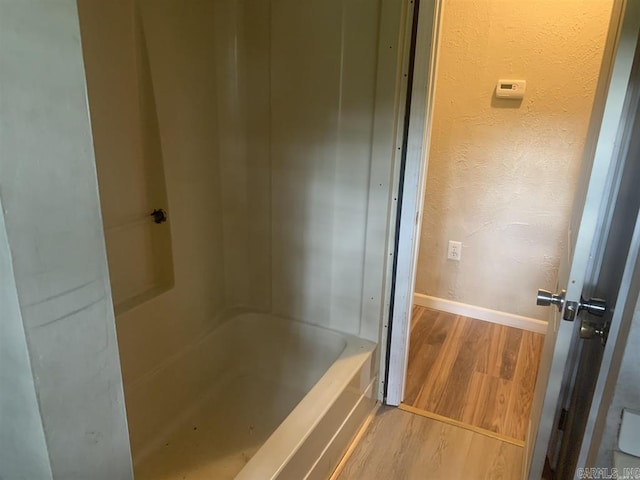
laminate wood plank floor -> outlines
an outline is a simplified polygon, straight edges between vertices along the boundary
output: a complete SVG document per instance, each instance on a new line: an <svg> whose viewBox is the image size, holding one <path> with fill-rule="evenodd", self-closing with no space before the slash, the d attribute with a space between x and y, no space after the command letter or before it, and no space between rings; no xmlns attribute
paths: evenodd
<svg viewBox="0 0 640 480"><path fill-rule="evenodd" d="M342 468L336 480L476 480L487 479L496 480L521 478L524 448L458 427L420 416L392 407L381 407L365 433Z"/></svg>
<svg viewBox="0 0 640 480"><path fill-rule="evenodd" d="M415 305L412 314L409 355L404 404L508 437L521 441L525 440L540 356L544 340L543 335L515 328L433 310Z"/></svg>

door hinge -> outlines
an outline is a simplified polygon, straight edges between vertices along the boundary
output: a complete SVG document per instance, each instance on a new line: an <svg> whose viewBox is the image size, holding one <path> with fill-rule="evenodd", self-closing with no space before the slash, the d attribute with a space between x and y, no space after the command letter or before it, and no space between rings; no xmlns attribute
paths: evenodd
<svg viewBox="0 0 640 480"><path fill-rule="evenodd" d="M560 414L559 420L558 423L558 430L563 431L564 431L565 428L568 415L568 410L563 408Z"/></svg>

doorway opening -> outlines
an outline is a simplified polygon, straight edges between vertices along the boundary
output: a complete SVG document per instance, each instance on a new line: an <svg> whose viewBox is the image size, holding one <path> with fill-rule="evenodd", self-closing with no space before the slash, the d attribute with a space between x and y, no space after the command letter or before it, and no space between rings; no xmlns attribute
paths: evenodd
<svg viewBox="0 0 640 480"><path fill-rule="evenodd" d="M614 2L523 2L440 2L436 31L430 112L426 114L428 145L425 192L416 209L419 213L413 265L411 328L406 333L409 348L405 382L398 391L389 383L387 399L424 414L442 418L523 446L530 430L529 416L534 393L537 368L542 354L548 311L535 307L535 290L540 287L555 291L559 267L566 246L573 196L583 155L607 41ZM516 95L502 96L504 84L524 88Z"/></svg>

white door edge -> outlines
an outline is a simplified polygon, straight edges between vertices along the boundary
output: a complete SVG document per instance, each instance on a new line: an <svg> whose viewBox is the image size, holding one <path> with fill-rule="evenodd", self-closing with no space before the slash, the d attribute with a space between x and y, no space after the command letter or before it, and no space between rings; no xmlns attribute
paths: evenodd
<svg viewBox="0 0 640 480"><path fill-rule="evenodd" d="M382 292L382 304L377 312L369 311L364 305L368 302L363 298L363 315L369 313L379 315L381 322L378 345L377 364L379 368L378 383L375 396L381 403L384 399L384 395L388 337L389 314L392 297L393 262L395 242L395 229L398 193L400 181L401 147L404 135L404 123L408 85L408 73L411 57L410 45L412 32L414 0L382 0L378 58L377 87L383 90L389 87L391 80L386 77L386 73L380 70L388 46L396 43L397 49L393 53L396 58L396 67L393 80L394 95L392 104L384 97L378 103L378 92L376 97L374 129L387 129L390 122L394 128L392 135L394 141L389 151L386 144L381 147L374 146L374 154L380 158L379 163L387 167L384 178L388 178L389 192L387 198L387 229L384 247L385 258L383 275L385 280ZM378 126L378 117L387 118L390 114L394 117L391 122L379 121L384 126ZM373 210L370 202L368 215L379 216L379 210ZM389 154L392 158L392 168L390 173L388 168ZM370 181L375 186L375 178L372 174ZM382 79L387 78L386 83Z"/></svg>
<svg viewBox="0 0 640 480"><path fill-rule="evenodd" d="M399 405L404 395L404 387L409 340L410 320L415 279L415 265L419 244L417 240L421 226L421 214L433 104L436 57L439 35L439 29L443 0L422 1L419 6L415 50L410 114L407 137L403 187L397 247L394 304L391 321L389 358L385 365L387 369L386 403L390 405Z"/></svg>

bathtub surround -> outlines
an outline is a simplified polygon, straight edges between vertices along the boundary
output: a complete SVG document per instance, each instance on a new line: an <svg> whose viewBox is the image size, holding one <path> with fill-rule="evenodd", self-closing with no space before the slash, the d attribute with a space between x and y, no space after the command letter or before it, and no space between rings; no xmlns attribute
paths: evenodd
<svg viewBox="0 0 640 480"><path fill-rule="evenodd" d="M2 207L0 214L1 335L0 380L0 478L125 480L133 478L123 393L89 119L76 2L72 0L3 0L0 4L0 191Z"/></svg>
<svg viewBox="0 0 640 480"><path fill-rule="evenodd" d="M566 240L566 229L577 169L581 159L612 4L610 0L480 1L453 0L445 2L435 95L434 115L416 282L416 293L497 311L546 321L546 312L536 306L533 299L538 288L554 289L559 257ZM521 78L527 80L527 91L522 101L495 99L494 92L498 78ZM462 261L447 261L448 240L462 241Z"/></svg>
<svg viewBox="0 0 640 480"><path fill-rule="evenodd" d="M314 438L312 452L300 441L285 455L290 461L283 471L298 472L316 455L315 473L330 469L376 396L379 350L372 347L383 336L382 319L387 312L385 276L389 270L389 226L396 199L392 197L398 109L404 99L400 96L401 29L407 3L399 0L306 2L249 0L245 1L115 0L111 2L79 1L90 104L100 107L91 113L102 118L93 124L103 210L112 211L121 202L119 176L130 174L111 159L117 155L144 163L127 181L126 188L151 185L146 157L163 165L171 254L154 258L173 274L173 285L129 309L118 310L117 322L134 464L145 471L154 471L147 460L164 447L157 439L171 438L199 411L212 407L201 402L216 398L213 391L224 379L218 365L236 346L225 341L218 352L208 352L206 340L235 325L246 312L264 312L259 321L274 328L285 318L369 341L371 369L364 384L344 382L345 393L321 397L332 418L303 433ZM287 380L280 369L275 377L257 379L254 386L236 385L238 392L268 384L277 390ZM115 242L106 243L112 269L127 268ZM257 452L262 468L274 454ZM284 401L281 414L297 403ZM325 442L326 452L317 452L318 442ZM100 76L101 69L110 69L109 79ZM127 108L114 108L125 98ZM304 358L289 360L304 365Z"/></svg>
<svg viewBox="0 0 640 480"><path fill-rule="evenodd" d="M106 32L83 29L86 56L102 59L100 64L121 71L119 86L125 93L90 81L96 76L88 74L90 98L105 96L110 106L124 93L135 99L123 80L137 78L135 62L108 64L120 52L131 58L137 50L135 32L139 28L147 51L167 186L173 257L175 287L167 293L119 316L122 355L135 351L135 366L125 362L125 379L133 380L188 344L223 320L228 309L246 307L267 311L378 340L379 320L361 312L382 312L381 269L374 272L378 289L367 288L366 297L373 308L363 301L366 268L373 270L386 246L377 244L366 229L384 237L388 214L366 208L370 198L385 197L378 207L388 208L392 154L390 143L380 152L394 132L386 131L378 144L372 146L373 127L393 128L388 106L395 92L376 93L375 83L392 84L394 64L376 79L379 3L345 4L335 1L312 7L282 1L269 6L263 2L214 2L140 1L137 7L132 1L98 2L80 1L81 20L88 26L107 28L100 18L127 19L117 42L99 42ZM121 142L121 152L104 152L96 142L96 156L107 166L109 155L130 155L127 142ZM140 352L139 339L148 331L155 330L156 340ZM125 123L127 112L112 108L113 123ZM387 109L374 126L374 107ZM116 138L109 127L96 136ZM397 2L391 2L391 14L399 16ZM396 62L396 53L383 57L386 62ZM103 204L116 197L105 194ZM365 249L365 241L373 247L375 252ZM128 143L143 143L134 137ZM384 166L378 158L384 152Z"/></svg>

